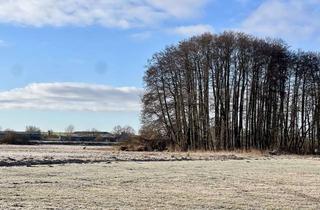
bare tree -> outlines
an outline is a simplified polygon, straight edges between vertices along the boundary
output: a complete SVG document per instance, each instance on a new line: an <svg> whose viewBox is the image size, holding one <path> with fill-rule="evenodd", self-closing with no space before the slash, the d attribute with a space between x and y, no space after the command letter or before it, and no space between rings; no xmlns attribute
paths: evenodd
<svg viewBox="0 0 320 210"><path fill-rule="evenodd" d="M170 46L157 53L149 60L144 78L145 86L145 93L142 99L143 105L142 118L143 128L158 129L160 135L169 139L177 149L185 150L190 149L204 149L208 150L219 149L271 149L286 150L299 153L304 152L311 152L320 147L319 121L320 57L318 53L293 52L288 50L287 46L282 40L260 39L242 33L226 32L219 35L206 34L183 41L175 46Z"/></svg>
<svg viewBox="0 0 320 210"><path fill-rule="evenodd" d="M26 130L25 128L26 133L40 133L41 132L40 128L39 128L35 126L26 126Z"/></svg>
<svg viewBox="0 0 320 210"><path fill-rule="evenodd" d="M71 136L73 134L74 130L75 129L73 125L70 125L66 127L65 132L68 136Z"/></svg>
<svg viewBox="0 0 320 210"><path fill-rule="evenodd" d="M116 135L125 135L123 134L127 135L132 136L130 135L135 135L135 131L132 127L127 125L122 127L123 126L118 125L114 127L112 133Z"/></svg>
<svg viewBox="0 0 320 210"><path fill-rule="evenodd" d="M119 125L117 125L113 128L112 133L116 135L121 135L122 131L122 127Z"/></svg>

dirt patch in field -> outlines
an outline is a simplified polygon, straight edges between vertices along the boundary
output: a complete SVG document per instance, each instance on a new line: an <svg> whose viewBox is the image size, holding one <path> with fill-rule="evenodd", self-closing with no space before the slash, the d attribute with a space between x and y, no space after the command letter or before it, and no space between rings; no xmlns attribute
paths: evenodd
<svg viewBox="0 0 320 210"><path fill-rule="evenodd" d="M112 161L138 161L142 162L157 161L185 161L208 160L219 160L223 161L228 160L241 160L251 158L247 155L239 155L228 153L208 153L196 152L192 153L172 152L132 152L118 151L111 147L80 146L50 145L24 146L4 145L0 145L0 167L21 166L48 165L54 164L89 163L97 163L104 162L108 163Z"/></svg>

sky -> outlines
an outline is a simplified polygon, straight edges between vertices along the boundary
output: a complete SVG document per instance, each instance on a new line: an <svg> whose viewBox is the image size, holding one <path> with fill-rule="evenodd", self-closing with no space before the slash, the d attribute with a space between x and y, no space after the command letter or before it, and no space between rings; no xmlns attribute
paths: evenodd
<svg viewBox="0 0 320 210"><path fill-rule="evenodd" d="M220 33L226 30L242 31L260 37L283 38L294 51L300 49L314 51L320 51L320 0L123 0L0 0L0 125L2 129L24 130L27 125L37 126L44 130L63 131L70 123L78 130L96 129L110 132L115 125L129 125L138 130L140 126L141 98L143 92L143 76L147 62L154 53L180 41L205 32Z"/></svg>

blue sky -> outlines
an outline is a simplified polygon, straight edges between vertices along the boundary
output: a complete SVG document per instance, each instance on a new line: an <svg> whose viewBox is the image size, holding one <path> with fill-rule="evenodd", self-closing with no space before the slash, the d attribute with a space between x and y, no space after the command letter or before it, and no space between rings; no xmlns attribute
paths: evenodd
<svg viewBox="0 0 320 210"><path fill-rule="evenodd" d="M320 50L320 0L157 0L11 0L0 0L0 125L3 129L10 128L24 131L25 125L35 125L44 130L53 129L57 131L62 130L70 124L74 125L77 130L82 130L94 128L101 130L110 130L116 125L131 125L137 130L140 125L139 116L140 112L139 97L142 93L143 83L142 79L147 61L153 54L168 45L176 43L180 40L205 32L219 33L225 30L243 31L261 37L281 37L293 48L316 51Z"/></svg>

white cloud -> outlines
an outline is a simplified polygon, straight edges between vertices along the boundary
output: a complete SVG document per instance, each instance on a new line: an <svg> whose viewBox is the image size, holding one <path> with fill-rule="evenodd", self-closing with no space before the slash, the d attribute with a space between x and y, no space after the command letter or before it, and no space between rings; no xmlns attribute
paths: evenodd
<svg viewBox="0 0 320 210"><path fill-rule="evenodd" d="M199 35L208 32L213 33L214 31L213 27L210 25L198 24L198 25L180 26L172 29L171 32L172 32L176 34L184 36L190 36Z"/></svg>
<svg viewBox="0 0 320 210"><path fill-rule="evenodd" d="M164 11L169 15L177 18L186 17L194 17L205 3L209 1L207 0L147 0L147 2L155 8L157 8Z"/></svg>
<svg viewBox="0 0 320 210"><path fill-rule="evenodd" d="M101 112L124 111L140 111L140 96L143 90L139 88L131 87L112 87L103 85L99 85L82 83L34 83L22 88L18 88L7 91L0 92L0 109L27 109L50 110L64 110L87 111Z"/></svg>
<svg viewBox="0 0 320 210"><path fill-rule="evenodd" d="M246 18L242 24L242 30L251 33L264 36L268 36L284 38L294 41L306 39L312 39L320 36L320 0L266 0L251 14Z"/></svg>
<svg viewBox="0 0 320 210"><path fill-rule="evenodd" d="M164 20L174 18L187 18L192 17L200 12L207 0L177 0L173 1L169 0L26 0L0 0L0 22L11 23L41 27L46 25L53 26L78 25L91 25L96 24L108 27L127 28L145 26L149 26Z"/></svg>

